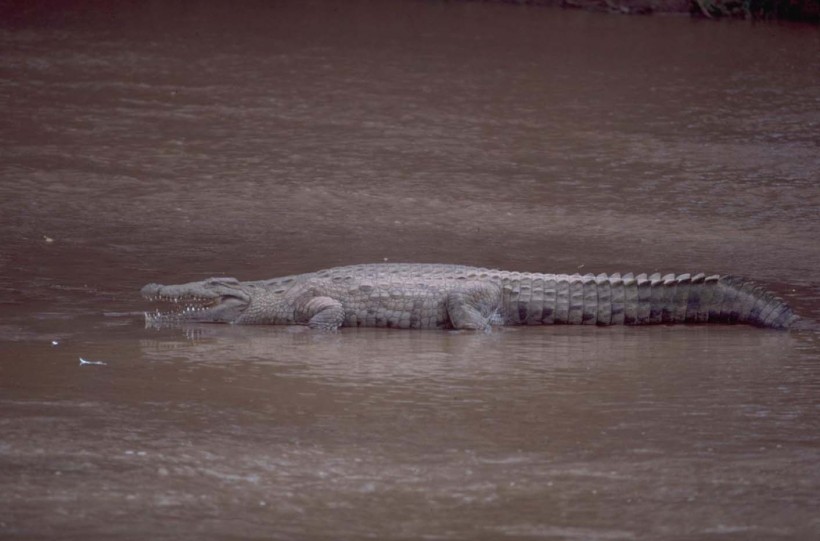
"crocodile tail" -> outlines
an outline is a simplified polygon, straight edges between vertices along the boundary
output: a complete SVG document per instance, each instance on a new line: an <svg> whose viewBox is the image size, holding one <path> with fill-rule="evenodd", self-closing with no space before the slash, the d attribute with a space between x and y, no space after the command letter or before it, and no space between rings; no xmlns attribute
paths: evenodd
<svg viewBox="0 0 820 541"><path fill-rule="evenodd" d="M724 296L722 301L720 314L715 314L718 321L722 320L731 323L745 323L761 327L766 327L780 329L787 329L793 327L800 319L784 301L753 281L729 275L717 278L717 288L723 291Z"/></svg>
<svg viewBox="0 0 820 541"><path fill-rule="evenodd" d="M506 305L511 307L507 316L512 324L558 324L637 325L673 323L744 323L756 326L783 329L790 328L800 319L784 301L753 282L738 277L698 274L638 275L617 273L610 275L544 275L505 286Z"/></svg>

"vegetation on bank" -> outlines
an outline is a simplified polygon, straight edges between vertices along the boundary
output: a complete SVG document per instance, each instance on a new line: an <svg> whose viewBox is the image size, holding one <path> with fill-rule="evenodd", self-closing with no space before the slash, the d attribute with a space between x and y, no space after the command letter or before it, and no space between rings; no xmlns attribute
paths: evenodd
<svg viewBox="0 0 820 541"><path fill-rule="evenodd" d="M820 0L499 0L503 2L560 6L567 8L572 8L630 14L667 13L690 13L694 16L715 18L777 19L816 22L820 22Z"/></svg>
<svg viewBox="0 0 820 541"><path fill-rule="evenodd" d="M820 0L691 0L696 7L698 12L707 17L735 17L751 19L784 19L795 20L820 21Z"/></svg>

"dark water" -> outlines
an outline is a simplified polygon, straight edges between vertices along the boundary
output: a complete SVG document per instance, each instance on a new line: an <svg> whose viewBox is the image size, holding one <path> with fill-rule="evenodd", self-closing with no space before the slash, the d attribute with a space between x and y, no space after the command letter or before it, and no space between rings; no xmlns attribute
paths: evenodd
<svg viewBox="0 0 820 541"><path fill-rule="evenodd" d="M485 334L347 329L332 335L295 329L206 326L156 331L143 328L138 287L149 281L182 282L220 274L259 279L343 264L389 260L458 263L547 272L703 271L746 275L768 285L808 318L820 320L820 34L814 26L697 21L682 17L630 18L482 3L293 1L225 4L140 2L112 8L98 2L0 12L0 539L359 539L817 539L820 531L820 338L815 331L785 333L740 327L516 328Z"/></svg>

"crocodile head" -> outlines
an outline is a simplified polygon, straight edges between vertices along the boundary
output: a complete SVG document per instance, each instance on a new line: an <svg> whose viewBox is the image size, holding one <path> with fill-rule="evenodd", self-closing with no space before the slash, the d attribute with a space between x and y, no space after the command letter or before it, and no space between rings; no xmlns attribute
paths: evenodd
<svg viewBox="0 0 820 541"><path fill-rule="evenodd" d="M148 284L141 289L142 296L149 300L175 304L176 309L166 312L157 311L145 313L146 325L160 326L167 324L190 322L236 323L251 302L251 295L236 278L212 278L202 281L174 285Z"/></svg>

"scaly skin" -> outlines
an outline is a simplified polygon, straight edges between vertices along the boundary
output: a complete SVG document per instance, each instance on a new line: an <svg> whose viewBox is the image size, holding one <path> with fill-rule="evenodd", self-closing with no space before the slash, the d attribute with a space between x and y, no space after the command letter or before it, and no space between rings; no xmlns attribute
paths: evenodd
<svg viewBox="0 0 820 541"><path fill-rule="evenodd" d="M682 275L563 275L513 272L454 265L418 264L371 264L334 268L311 273L260 281L240 282L233 278L218 278L178 285L149 284L141 290L145 298L191 303L185 311L172 314L146 313L146 322L152 325L189 321L246 324L308 325L313 328L333 330L341 326L484 330L493 325L539 325L543 324L634 325L672 323L744 323L762 327L787 329L800 319L783 301L750 281L730 276Z"/></svg>

